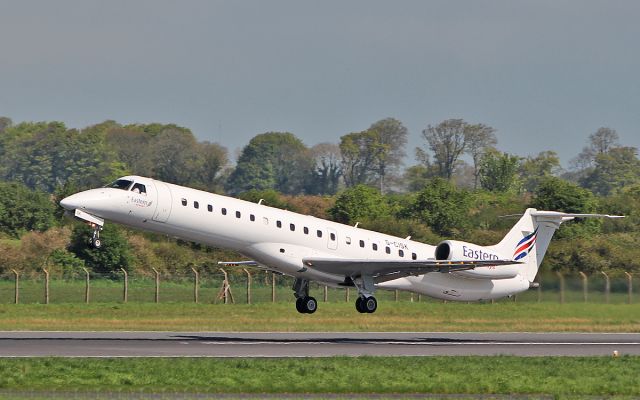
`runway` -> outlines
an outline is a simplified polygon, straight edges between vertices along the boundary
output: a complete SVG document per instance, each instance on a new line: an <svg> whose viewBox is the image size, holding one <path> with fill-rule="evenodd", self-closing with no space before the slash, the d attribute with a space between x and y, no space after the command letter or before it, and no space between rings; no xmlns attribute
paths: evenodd
<svg viewBox="0 0 640 400"><path fill-rule="evenodd" d="M538 333L448 333L426 332L409 333L405 332L377 333L255 333L215 332L0 332L0 357L38 357L45 356L68 357L316 357L339 356L418 356L508 355L523 356L594 356L611 355L616 350L621 355L640 355L640 334Z"/></svg>

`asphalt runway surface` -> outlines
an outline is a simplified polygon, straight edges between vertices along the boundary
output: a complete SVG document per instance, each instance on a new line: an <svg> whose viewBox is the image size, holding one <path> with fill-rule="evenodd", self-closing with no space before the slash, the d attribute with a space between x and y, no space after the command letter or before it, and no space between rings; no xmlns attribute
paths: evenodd
<svg viewBox="0 0 640 400"><path fill-rule="evenodd" d="M69 357L318 357L341 356L443 356L481 355L550 356L593 356L612 355L615 350L621 355L640 355L640 334L540 333L440 333L436 332L344 333L248 333L226 332L58 332L12 331L0 333L0 357L37 357L46 356Z"/></svg>

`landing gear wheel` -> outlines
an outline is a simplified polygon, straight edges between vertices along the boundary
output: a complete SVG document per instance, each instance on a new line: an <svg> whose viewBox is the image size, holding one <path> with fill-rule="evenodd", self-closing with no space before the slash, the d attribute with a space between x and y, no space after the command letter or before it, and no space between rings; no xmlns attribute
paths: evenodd
<svg viewBox="0 0 640 400"><path fill-rule="evenodd" d="M363 306L363 302L364 298L362 297L358 297L356 300L355 304L356 310L360 313L366 313L366 311Z"/></svg>
<svg viewBox="0 0 640 400"><path fill-rule="evenodd" d="M310 314L314 313L317 309L317 302L315 298L313 297L306 297L304 300L304 308L306 312L306 313Z"/></svg>
<svg viewBox="0 0 640 400"><path fill-rule="evenodd" d="M367 298L362 302L362 308L368 313L372 313L376 311L377 309L377 301L375 297L372 296Z"/></svg>
<svg viewBox="0 0 640 400"><path fill-rule="evenodd" d="M304 308L304 298L297 298L296 301L296 310L300 313L305 313Z"/></svg>
<svg viewBox="0 0 640 400"><path fill-rule="evenodd" d="M95 239L94 241L93 239L93 244L92 244L94 248L98 249L101 248L101 240L99 239Z"/></svg>
<svg viewBox="0 0 640 400"><path fill-rule="evenodd" d="M296 300L296 310L301 313L305 313L310 314L314 313L317 309L317 300L313 297L308 296L306 297L301 297Z"/></svg>

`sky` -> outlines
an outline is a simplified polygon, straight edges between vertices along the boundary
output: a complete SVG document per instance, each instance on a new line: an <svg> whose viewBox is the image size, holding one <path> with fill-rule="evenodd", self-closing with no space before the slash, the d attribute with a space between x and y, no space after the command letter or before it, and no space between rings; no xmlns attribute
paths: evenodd
<svg viewBox="0 0 640 400"><path fill-rule="evenodd" d="M408 165L413 164L413 147L424 145L421 130L450 118L461 118L470 123L484 123L495 128L500 150L526 157L547 150L556 150L565 166L586 145L588 136L604 125L617 130L623 145L640 147L640 1L551 0L457 1L297 0L177 1L95 0L18 1L0 0L0 114L16 122L61 120L69 127L80 128L110 119L123 123L171 122L191 129L197 138L226 145L233 157L256 134L271 131L292 131L309 146L322 142L338 142L341 135L366 129L374 122L387 117L399 118L409 130Z"/></svg>

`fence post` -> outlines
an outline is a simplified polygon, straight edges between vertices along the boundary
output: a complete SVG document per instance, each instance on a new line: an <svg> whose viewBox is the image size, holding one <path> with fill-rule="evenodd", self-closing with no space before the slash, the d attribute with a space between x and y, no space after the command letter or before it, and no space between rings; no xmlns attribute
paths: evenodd
<svg viewBox="0 0 640 400"><path fill-rule="evenodd" d="M197 270L195 268L191 267L192 272L193 270L194 276L194 302L197 304L199 300L199 274Z"/></svg>
<svg viewBox="0 0 640 400"><path fill-rule="evenodd" d="M580 276L581 274L582 279L583 297L583 301L586 303L588 300L588 278L586 274L584 272L580 271L579 272Z"/></svg>
<svg viewBox="0 0 640 400"><path fill-rule="evenodd" d="M271 283L272 289L272 302L275 303L276 301L276 277L274 272L272 272L272 279Z"/></svg>
<svg viewBox="0 0 640 400"><path fill-rule="evenodd" d="M48 269L43 268L43 271L45 275L45 279L44 296L44 302L45 304L49 304L49 272L46 270Z"/></svg>
<svg viewBox="0 0 640 400"><path fill-rule="evenodd" d="M159 303L159 293L160 281L159 272L154 268L152 268L155 274L155 303Z"/></svg>
<svg viewBox="0 0 640 400"><path fill-rule="evenodd" d="M250 272L245 268L243 268L244 272L247 274L247 278L246 293L247 304L251 304L251 291L252 277Z"/></svg>
<svg viewBox="0 0 640 400"><path fill-rule="evenodd" d="M565 288L565 284L564 277L561 272L556 272L557 275L559 279L560 285L560 303L563 304L564 304L565 300L564 294Z"/></svg>
<svg viewBox="0 0 640 400"><path fill-rule="evenodd" d="M394 292L394 301L397 302L398 302L399 298L399 291L396 289Z"/></svg>
<svg viewBox="0 0 640 400"><path fill-rule="evenodd" d="M128 299L128 275L127 271L123 268L120 268L124 275L123 295L123 303L127 303Z"/></svg>
<svg viewBox="0 0 640 400"><path fill-rule="evenodd" d="M350 298L350 288L347 287L345 293L345 301L348 302L349 302Z"/></svg>
<svg viewBox="0 0 640 400"><path fill-rule="evenodd" d="M85 273L85 302L87 305L90 301L90 276L89 272L86 268L82 267Z"/></svg>
<svg viewBox="0 0 640 400"><path fill-rule="evenodd" d="M628 283L628 303L631 304L632 302L632 295L633 291L632 284L632 274L625 271L626 272L624 272L627 277Z"/></svg>
<svg viewBox="0 0 640 400"><path fill-rule="evenodd" d="M328 288L325 284L323 291L323 300L324 302L328 302Z"/></svg>
<svg viewBox="0 0 640 400"><path fill-rule="evenodd" d="M17 304L19 304L19 273L14 269L10 270L14 273L15 277L14 303Z"/></svg>
<svg viewBox="0 0 640 400"><path fill-rule="evenodd" d="M223 284L217 298L223 298L224 300L224 304L228 304L229 303L229 299L230 297L232 303L235 303L233 296L231 292L230 286L228 278L228 274L224 269L220 268L218 269L223 273L224 277Z"/></svg>
<svg viewBox="0 0 640 400"><path fill-rule="evenodd" d="M604 271L600 271L601 273L605 278L605 302L608 304L610 301L610 280L608 276Z"/></svg>

